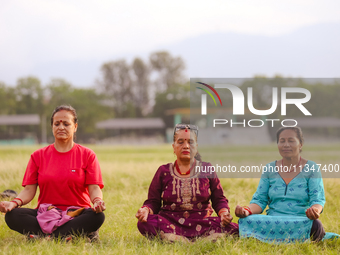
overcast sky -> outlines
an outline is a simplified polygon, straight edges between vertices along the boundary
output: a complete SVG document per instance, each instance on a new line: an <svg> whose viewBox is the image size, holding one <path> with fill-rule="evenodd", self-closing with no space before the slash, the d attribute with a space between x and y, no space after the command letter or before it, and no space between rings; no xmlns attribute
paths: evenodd
<svg viewBox="0 0 340 255"><path fill-rule="evenodd" d="M190 37L213 32L232 32L272 36L276 36L289 33L299 28L309 25L323 23L340 22L340 0L287 0L283 1L263 0L217 0L203 1L199 0L191 1L178 0L166 1L152 0L148 1L110 0L89 1L83 0L0 0L0 80L8 84L15 84L17 78L30 74L35 67L48 62L71 61L111 60L115 57L154 51L165 45L183 40Z"/></svg>

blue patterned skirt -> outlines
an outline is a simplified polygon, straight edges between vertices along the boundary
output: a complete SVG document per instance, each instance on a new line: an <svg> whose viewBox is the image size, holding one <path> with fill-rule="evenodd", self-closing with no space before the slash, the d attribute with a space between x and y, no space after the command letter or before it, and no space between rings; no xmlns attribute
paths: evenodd
<svg viewBox="0 0 340 255"><path fill-rule="evenodd" d="M252 215L245 218L239 219L239 233L241 238L245 238L252 237L257 239L263 242L270 243L285 243L304 242L310 239L310 234L313 222L314 221L307 218L308 217L298 216L279 216L257 215Z"/></svg>

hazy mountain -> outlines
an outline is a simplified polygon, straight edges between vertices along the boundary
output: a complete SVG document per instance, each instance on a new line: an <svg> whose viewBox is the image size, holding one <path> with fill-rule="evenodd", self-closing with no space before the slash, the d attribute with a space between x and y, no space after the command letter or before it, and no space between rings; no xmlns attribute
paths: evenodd
<svg viewBox="0 0 340 255"><path fill-rule="evenodd" d="M172 54L181 56L185 60L187 67L187 77L218 77L222 78L229 77L239 78L244 77L252 77L257 74L262 74L268 76L279 74L286 76L315 78L340 77L340 23L335 24L320 24L304 27L292 33L274 37L233 33L214 33L197 36L173 44L161 46L153 51L162 50L169 50ZM100 65L109 59L113 60L123 57L131 60L135 55L147 58L150 52L131 52L120 56L108 56L106 60L95 59L87 61L66 61L43 63L34 67L31 73L37 76L45 82L49 81L51 77L62 77L77 86L86 86L94 84L95 79L100 76Z"/></svg>
<svg viewBox="0 0 340 255"><path fill-rule="evenodd" d="M173 53L182 56L186 61L188 69L188 76L193 77L251 77L257 74L263 74L270 76L277 74L281 74L285 76L314 77L340 77L340 24L320 24L302 28L292 33L286 35L275 37L248 35L232 33L215 33L203 35L188 39L165 48L169 50Z"/></svg>

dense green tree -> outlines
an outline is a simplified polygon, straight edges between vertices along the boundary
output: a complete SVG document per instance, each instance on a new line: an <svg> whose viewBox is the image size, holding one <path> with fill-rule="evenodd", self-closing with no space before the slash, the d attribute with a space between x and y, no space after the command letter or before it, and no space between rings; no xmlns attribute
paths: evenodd
<svg viewBox="0 0 340 255"><path fill-rule="evenodd" d="M133 100L136 110L138 118L139 117L144 116L148 113L149 113L151 109L150 100L150 79L149 74L150 76L150 70L148 66L143 60L139 58L135 58L132 64L132 67L134 75L134 85L133 94L134 100Z"/></svg>
<svg viewBox="0 0 340 255"><path fill-rule="evenodd" d="M101 90L106 96L108 100L112 100L111 102L114 108L114 112L117 117L122 117L126 116L127 107L127 103L133 101L133 94L132 90L133 84L131 77L130 71L131 67L127 64L125 60L118 60L105 63L102 65L101 70L102 77L99 83Z"/></svg>
<svg viewBox="0 0 340 255"><path fill-rule="evenodd" d="M108 105L112 105L116 117L138 117L145 116L151 113L156 93L163 92L176 84L184 83L185 79L183 74L184 68L184 61L179 57L173 57L169 52L156 52L151 54L148 63L139 58L135 58L130 66L125 60L120 60L104 63L101 67L101 77L98 83L100 88L100 92L106 95Z"/></svg>
<svg viewBox="0 0 340 255"><path fill-rule="evenodd" d="M11 87L7 87L4 83L0 83L0 115L8 115L15 114L16 110L16 103L15 88Z"/></svg>
<svg viewBox="0 0 340 255"><path fill-rule="evenodd" d="M174 121L174 115L167 115L165 111L178 108L190 108L190 88L189 84L182 85L178 84L168 88L165 92L159 93L156 95L154 108L153 112L153 116L162 118L164 121L167 127L173 127Z"/></svg>
<svg viewBox="0 0 340 255"><path fill-rule="evenodd" d="M17 84L15 88L16 104L16 114L22 114L37 113L41 116L43 114L44 110L43 100L44 90L39 79L35 77L29 77L23 78L18 79Z"/></svg>
<svg viewBox="0 0 340 255"><path fill-rule="evenodd" d="M154 81L156 86L156 91L163 92L173 86L177 84L182 84L186 82L183 72L185 68L184 60L180 57L173 57L169 52L163 51L155 52L150 55L149 59L150 63L153 73L156 73L156 80Z"/></svg>
<svg viewBox="0 0 340 255"><path fill-rule="evenodd" d="M46 114L50 114L56 106L63 104L71 104L68 102L72 101L71 93L73 89L72 85L65 80L63 79L52 79L48 85L47 83L45 94L46 94L45 98L45 102L47 105L47 109Z"/></svg>

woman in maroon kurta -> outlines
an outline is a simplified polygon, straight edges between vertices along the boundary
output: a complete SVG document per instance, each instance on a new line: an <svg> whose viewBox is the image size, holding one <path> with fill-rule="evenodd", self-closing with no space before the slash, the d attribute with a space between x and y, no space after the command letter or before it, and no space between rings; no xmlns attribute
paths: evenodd
<svg viewBox="0 0 340 255"><path fill-rule="evenodd" d="M210 165L209 163L199 161L200 157L197 151L197 138L198 130L196 126L183 124L179 124L175 126L173 148L177 158L176 162L160 166L155 175L149 188L148 198L143 205L138 211L136 215L139 221L138 226L139 231L144 235L149 237L153 237L159 234L162 239L171 240L191 239L202 236L207 237L214 238L227 235L238 235L238 225L231 222L232 218L230 212L228 201L223 194L223 190L217 175L211 175L194 171L197 169L201 169ZM213 209L218 213L219 217L211 217L212 209L209 200L211 200Z"/></svg>

